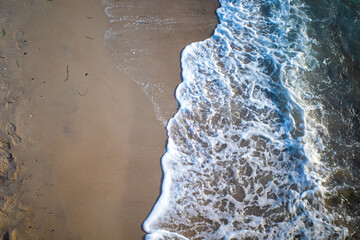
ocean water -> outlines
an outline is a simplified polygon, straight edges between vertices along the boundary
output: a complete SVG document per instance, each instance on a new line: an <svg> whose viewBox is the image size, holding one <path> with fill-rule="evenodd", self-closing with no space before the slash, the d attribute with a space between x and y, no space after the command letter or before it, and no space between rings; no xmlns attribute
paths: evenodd
<svg viewBox="0 0 360 240"><path fill-rule="evenodd" d="M167 123L168 141L165 153L161 160L163 172L162 192L150 214L143 224L147 239L350 239L360 239L360 56L360 1L354 0L220 0L221 6L217 11L220 22L209 39L191 44L183 50L181 58L183 82L175 90L180 109Z"/></svg>
<svg viewBox="0 0 360 240"><path fill-rule="evenodd" d="M296 0L281 1L275 0L220 0L221 6L217 11L220 22L211 38L186 46L181 57L183 82L177 87L176 96L180 109L168 123L168 145L162 161L164 176L161 195L143 226L150 239L360 239L359 207L360 131L360 1L328 0L324 1Z"/></svg>

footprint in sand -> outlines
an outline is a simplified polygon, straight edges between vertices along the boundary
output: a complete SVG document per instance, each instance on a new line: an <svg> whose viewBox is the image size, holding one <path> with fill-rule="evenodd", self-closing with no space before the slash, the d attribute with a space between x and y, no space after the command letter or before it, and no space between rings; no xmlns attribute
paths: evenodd
<svg viewBox="0 0 360 240"><path fill-rule="evenodd" d="M8 165L9 165L8 161L5 157L1 156L0 157L0 184L3 184L8 178Z"/></svg>
<svg viewBox="0 0 360 240"><path fill-rule="evenodd" d="M13 36L14 40L16 40L17 41L16 46L18 50L22 50L26 47L26 43L23 39L24 35L24 32L20 29L18 29L14 31Z"/></svg>
<svg viewBox="0 0 360 240"><path fill-rule="evenodd" d="M7 201L5 202L3 206L1 206L0 211L0 217L2 217L7 218L12 210L15 208L15 199L12 197L8 197Z"/></svg>
<svg viewBox="0 0 360 240"><path fill-rule="evenodd" d="M16 133L16 128L12 123L8 123L6 126L6 132L9 136L10 137L14 144L18 144L21 143L21 139Z"/></svg>
<svg viewBox="0 0 360 240"><path fill-rule="evenodd" d="M24 90L19 88L20 89L11 89L7 92L6 97L5 110L8 111L9 111L10 105L16 103L19 99L24 93Z"/></svg>
<svg viewBox="0 0 360 240"><path fill-rule="evenodd" d="M13 88L9 90L8 91L6 95L6 100L9 104L14 103L24 94L24 89L20 88L14 89L16 88Z"/></svg>
<svg viewBox="0 0 360 240"><path fill-rule="evenodd" d="M16 29L18 30L15 30L13 34L13 38L16 40L22 40L22 39L24 35L23 31L20 29Z"/></svg>
<svg viewBox="0 0 360 240"><path fill-rule="evenodd" d="M13 156L4 156L4 150L2 154L0 157L0 184L3 184L8 181L12 181L16 179L17 176L14 174L19 174L15 171L17 170L16 165L14 161ZM5 185L1 186L4 187Z"/></svg>

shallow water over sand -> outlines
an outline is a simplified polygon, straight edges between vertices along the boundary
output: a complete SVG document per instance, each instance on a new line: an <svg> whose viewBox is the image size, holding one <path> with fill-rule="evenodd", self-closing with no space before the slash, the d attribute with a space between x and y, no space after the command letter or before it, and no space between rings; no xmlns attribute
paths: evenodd
<svg viewBox="0 0 360 240"><path fill-rule="evenodd" d="M358 237L359 212L355 210L359 205L359 188L358 183L359 161L356 156L359 151L359 107L357 97L359 93L359 64L357 52L348 50L357 47L359 35L350 36L344 27L355 28L352 24L345 27L338 18L338 14L349 16L348 22L357 24L359 4L351 1L345 6L336 1L330 1L331 9L300 1L220 1L222 6L217 12L220 22L211 38L185 47L182 55L183 81L177 89L176 96L181 108L167 126L169 138L166 152L161 161L165 175L162 186L162 193L149 218L143 223L149 239L185 238L194 239L243 239L248 237L256 239L317 239ZM344 34L337 40L338 31Z"/></svg>

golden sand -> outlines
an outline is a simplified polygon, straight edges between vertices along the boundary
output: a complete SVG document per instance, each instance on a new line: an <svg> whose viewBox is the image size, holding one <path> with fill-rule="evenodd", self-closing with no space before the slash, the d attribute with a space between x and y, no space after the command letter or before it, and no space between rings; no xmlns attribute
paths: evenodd
<svg viewBox="0 0 360 240"><path fill-rule="evenodd" d="M154 51L150 63L141 67L138 75L128 75L111 55L112 51L104 45L104 34L110 25L100 1L92 0L85 1L75 0L31 0L11 1L5 0L0 2L0 145L1 150L0 169L0 236L12 239L140 239L144 235L141 226L159 195L161 180L160 160L166 144L166 131L154 108L154 104L138 83L143 75L152 72L152 78L163 85L163 93L157 101L160 105L162 117L167 120L176 110L177 104L173 96L176 85L180 82L180 52L187 44L207 38L215 27L217 1L196 1L197 8L213 8L210 23L201 27L189 21L184 13L194 7L193 0L167 2L163 1L147 0L147 7L141 12L128 10L127 15L154 14L169 15L179 23L174 25L174 31L166 38L153 31L135 34L132 38L141 40L145 44L150 43L145 40L150 37L157 40L143 47ZM204 18L203 12L199 11L198 19ZM131 4L144 4L135 1Z"/></svg>

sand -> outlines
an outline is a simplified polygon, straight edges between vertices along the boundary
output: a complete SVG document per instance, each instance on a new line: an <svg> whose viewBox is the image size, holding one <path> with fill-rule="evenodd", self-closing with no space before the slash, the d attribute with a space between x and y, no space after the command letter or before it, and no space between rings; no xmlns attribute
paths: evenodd
<svg viewBox="0 0 360 240"><path fill-rule="evenodd" d="M0 30L4 29L5 35L0 31L0 141L1 152L0 167L0 230L3 238L8 236L12 239L140 239L145 235L140 226L151 210L160 192L161 176L160 160L166 146L166 131L163 123L176 112L177 104L173 96L176 86L180 81L180 52L187 44L204 39L211 35L216 23L215 9L219 4L215 1L173 1L174 4L156 0L140 1L117 1L141 7L126 10L128 16L146 15L176 18L171 34L164 36L155 31L140 31L126 39L141 40L143 49L148 49L150 53L143 57L152 59L145 64L138 59L129 65L138 70L136 74L125 71L118 54L114 59L114 45L105 44L104 35L110 24L100 1L48 0L25 0L14 2L5 0L0 2ZM162 84L162 92L154 101L153 92L146 92L141 84L143 75L151 74L150 83ZM210 18L209 24L195 25L186 14L190 11L193 19ZM202 7L206 8L207 15L198 10ZM133 47L124 43L123 48Z"/></svg>

